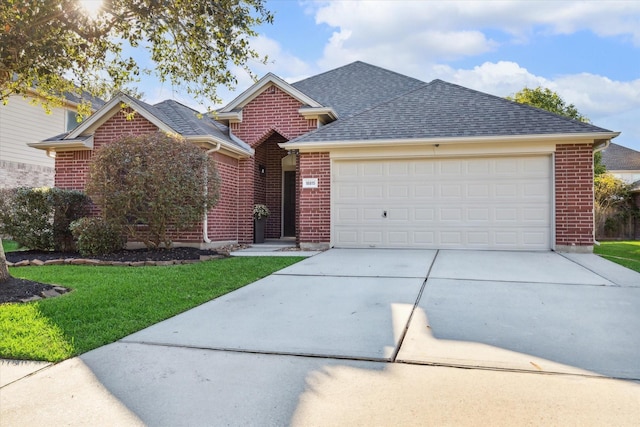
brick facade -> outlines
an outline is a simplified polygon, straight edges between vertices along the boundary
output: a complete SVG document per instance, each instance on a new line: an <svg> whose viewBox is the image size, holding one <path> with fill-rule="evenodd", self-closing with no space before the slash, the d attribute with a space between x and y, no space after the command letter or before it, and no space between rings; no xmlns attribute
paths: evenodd
<svg viewBox="0 0 640 427"><path fill-rule="evenodd" d="M209 211L207 217L208 225L207 230L209 239L213 241L238 241L238 208L240 195L239 192L239 161L219 153L214 153L214 157L216 164L220 180L220 194L218 202L215 208Z"/></svg>
<svg viewBox="0 0 640 427"><path fill-rule="evenodd" d="M131 120L127 120L126 114L130 114L131 110L119 111L99 127L94 134L94 151L124 135L139 135L158 131L158 128L146 119L138 114L135 114ZM64 189L70 189L83 190L85 186L87 178L88 168L92 155L93 151L72 151L70 152L58 152L56 156L55 171L55 186Z"/></svg>
<svg viewBox="0 0 640 427"><path fill-rule="evenodd" d="M330 160L329 153L301 153L298 160L299 166L298 181L307 178L318 178L318 188L313 189L309 188L299 188L298 211L298 238L301 246L310 248L328 246L330 239L331 200L330 195Z"/></svg>
<svg viewBox="0 0 640 427"><path fill-rule="evenodd" d="M294 138L317 128L317 121L306 119L297 112L302 107L302 103L275 86L271 86L266 89L243 108L242 112L243 122L233 124L231 129L236 136L255 148L275 131L287 140Z"/></svg>
<svg viewBox="0 0 640 427"><path fill-rule="evenodd" d="M238 210L239 242L250 244L253 240L253 222L252 215L253 205L258 203L267 205L272 214L267 220L265 238L281 238L282 208L282 172L281 161L287 154L286 150L281 149L277 144L291 139L317 128L317 120L304 118L298 111L303 104L275 86L267 88L244 107L242 111L243 122L230 124L232 133L255 149L255 158L241 160L239 183L242 195L252 194L254 199L246 198L239 201ZM259 165L265 166L266 175L260 175Z"/></svg>
<svg viewBox="0 0 640 427"><path fill-rule="evenodd" d="M593 152L591 144L560 144L556 146L555 163L555 210L556 244L558 250L587 250L594 245L593 166Z"/></svg>
<svg viewBox="0 0 640 427"><path fill-rule="evenodd" d="M214 153L220 180L220 196L217 206L208 212L207 218L208 224L208 238L213 241L238 241L239 173L239 161L219 153ZM56 165L55 184L58 188L84 190L90 163L93 151L78 151L59 152L56 156ZM131 110L120 111L110 118L94 132L94 150L99 148L125 135L137 135L150 133L158 131L157 127L137 113L131 120L127 120L126 116ZM173 240L181 242L203 242L202 222L188 230L170 231L170 235ZM94 208L91 213L98 214L98 209Z"/></svg>

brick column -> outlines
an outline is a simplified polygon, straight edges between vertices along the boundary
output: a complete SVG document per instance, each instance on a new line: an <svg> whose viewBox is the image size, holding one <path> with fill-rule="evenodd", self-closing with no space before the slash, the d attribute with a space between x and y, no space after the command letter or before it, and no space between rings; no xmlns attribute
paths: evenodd
<svg viewBox="0 0 640 427"><path fill-rule="evenodd" d="M556 146L555 163L555 200L556 250L560 251L581 252L592 252L594 241L594 201L593 178L593 152L591 144L561 144Z"/></svg>
<svg viewBox="0 0 640 427"><path fill-rule="evenodd" d="M299 182L304 178L318 178L318 188L300 188L298 200L299 209L298 214L298 238L302 249L309 249L328 248L330 243L331 200L330 195L330 162L329 153L300 153L299 158Z"/></svg>

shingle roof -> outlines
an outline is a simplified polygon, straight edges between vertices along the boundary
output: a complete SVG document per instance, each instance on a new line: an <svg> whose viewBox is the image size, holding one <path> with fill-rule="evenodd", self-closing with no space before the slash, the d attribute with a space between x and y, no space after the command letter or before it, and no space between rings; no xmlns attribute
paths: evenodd
<svg viewBox="0 0 640 427"><path fill-rule="evenodd" d="M415 89L425 84L421 81L401 74L362 62L358 61L339 68L302 80L290 85L327 107L332 107L339 117L344 118L397 96Z"/></svg>
<svg viewBox="0 0 640 427"><path fill-rule="evenodd" d="M184 136L211 135L223 138L228 138L228 131L227 127L196 111L173 100L166 100L154 105L150 111L178 133Z"/></svg>
<svg viewBox="0 0 640 427"><path fill-rule="evenodd" d="M88 101L91 103L93 110L97 110L102 107L105 103L105 101L97 97L92 96L88 92L84 91L79 96L75 94L68 92L64 92L65 99L71 102L78 104L84 101Z"/></svg>
<svg viewBox="0 0 640 427"><path fill-rule="evenodd" d="M227 127L209 117L173 100L166 100L154 105L149 104L144 102L127 96L127 103L132 104L132 106L144 109L174 131L184 137L195 136L211 136L230 144L250 151L251 149L248 145L241 141L231 138ZM70 133L65 133L48 139L44 141L64 141ZM87 138L88 136L78 138L78 139Z"/></svg>
<svg viewBox="0 0 640 427"><path fill-rule="evenodd" d="M611 143L606 149L602 151L602 162L608 170L640 170L640 152L617 144Z"/></svg>
<svg viewBox="0 0 640 427"><path fill-rule="evenodd" d="M439 80L435 80L430 83L423 83L418 88L345 119L341 119L295 139L295 142L351 141L385 139L415 139L498 136L534 135L607 132L611 131L589 124L570 119L536 108Z"/></svg>

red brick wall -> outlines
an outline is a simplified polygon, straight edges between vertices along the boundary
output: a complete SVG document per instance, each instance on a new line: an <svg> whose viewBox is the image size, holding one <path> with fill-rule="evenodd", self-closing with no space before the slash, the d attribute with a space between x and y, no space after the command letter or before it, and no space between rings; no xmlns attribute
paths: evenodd
<svg viewBox="0 0 640 427"><path fill-rule="evenodd" d="M219 153L213 153L220 179L220 196L217 204L215 208L209 211L208 216L208 236L211 241L235 241L238 237L237 221L238 217L239 179L239 160L222 155Z"/></svg>
<svg viewBox="0 0 640 427"><path fill-rule="evenodd" d="M272 214L267 221L265 238L279 238L281 234L281 210L282 182L281 159L288 153L278 147L278 143L287 141L317 128L317 119L308 120L301 116L298 111L303 104L273 85L264 91L242 109L243 122L230 125L232 133L256 149L255 158L240 161L240 181L239 186L243 200L239 200L238 213L239 241L243 243L253 243L253 219L252 215L253 205L257 203L267 204ZM258 165L266 166L266 176L259 176Z"/></svg>
<svg viewBox="0 0 640 427"><path fill-rule="evenodd" d="M215 159L221 181L220 198L216 207L208 213L208 232L211 241L238 240L238 211L239 181L238 175L239 165L238 160L214 152ZM55 186L62 188L83 190L87 179L88 167L93 151L57 152L56 159L56 167ZM94 134L94 149L98 149L124 135L136 135L150 133L158 131L157 127L137 113L132 120L127 120L124 112L120 111L99 127ZM176 241L187 242L202 242L202 223L189 230L171 231L169 236ZM97 214L98 210L93 208L93 214Z"/></svg>
<svg viewBox="0 0 640 427"><path fill-rule="evenodd" d="M252 158L242 159L239 162L239 182L238 216L238 243L253 243L253 213L254 174L257 166L253 157Z"/></svg>
<svg viewBox="0 0 640 427"><path fill-rule="evenodd" d="M299 158L299 170L298 179L299 183L303 178L318 178L318 189L299 188L298 231L298 239L301 244L330 243L330 217L331 213L330 198L330 162L329 153L300 153Z"/></svg>
<svg viewBox="0 0 640 427"><path fill-rule="evenodd" d="M55 166L55 186L60 188L69 189L83 190L86 182L88 167L93 151L75 151L73 152L64 152L56 153ZM126 119L125 113L131 113L130 109L117 113L98 128L94 134L94 150L119 138L120 136L129 134L136 135L155 132L159 129L150 122L137 113L131 121Z"/></svg>
<svg viewBox="0 0 640 427"><path fill-rule="evenodd" d="M293 98L275 86L270 86L242 109L242 123L234 124L232 130L234 134L254 148L275 130L287 140L294 138L316 128L317 120L307 120L298 113L298 109L302 107L302 103Z"/></svg>
<svg viewBox="0 0 640 427"><path fill-rule="evenodd" d="M556 146L555 165L556 241L556 245L567 246L592 246L594 242L593 230L594 226L593 201L593 153L591 144L562 144Z"/></svg>

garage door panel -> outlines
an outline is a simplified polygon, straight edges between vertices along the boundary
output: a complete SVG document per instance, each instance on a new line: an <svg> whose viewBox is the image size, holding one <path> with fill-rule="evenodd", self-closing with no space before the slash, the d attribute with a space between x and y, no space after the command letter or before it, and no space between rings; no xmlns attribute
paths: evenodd
<svg viewBox="0 0 640 427"><path fill-rule="evenodd" d="M549 249L551 245L551 156L498 158L382 160L372 161L335 161L333 166L332 187L332 239L335 247L405 247L519 249Z"/></svg>

